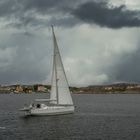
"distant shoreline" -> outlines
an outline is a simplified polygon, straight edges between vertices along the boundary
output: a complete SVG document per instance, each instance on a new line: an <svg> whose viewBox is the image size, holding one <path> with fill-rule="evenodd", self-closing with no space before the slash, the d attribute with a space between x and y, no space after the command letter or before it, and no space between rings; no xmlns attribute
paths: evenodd
<svg viewBox="0 0 140 140"><path fill-rule="evenodd" d="M70 87L70 91L74 94L140 94L140 84L138 83L116 83L118 84L106 85L95 85L84 87ZM34 85L22 85L16 84L18 85L1 86L0 87L0 94L9 94L7 93L14 94L23 94L42 93L50 93L51 91L51 86L49 85L36 84Z"/></svg>
<svg viewBox="0 0 140 140"><path fill-rule="evenodd" d="M76 95L80 94L78 95L87 94L140 94L140 91L134 91L124 92L120 92L116 91L118 92L72 92L72 94L78 94ZM51 93L45 92L34 92L30 93L22 92L18 93L10 92L0 92L0 94L16 94L14 95L18 94L16 95L23 94L49 94Z"/></svg>
<svg viewBox="0 0 140 140"><path fill-rule="evenodd" d="M114 92L77 92L72 94L140 94L140 91L132 91L126 92L128 91L123 92L119 92L118 91Z"/></svg>

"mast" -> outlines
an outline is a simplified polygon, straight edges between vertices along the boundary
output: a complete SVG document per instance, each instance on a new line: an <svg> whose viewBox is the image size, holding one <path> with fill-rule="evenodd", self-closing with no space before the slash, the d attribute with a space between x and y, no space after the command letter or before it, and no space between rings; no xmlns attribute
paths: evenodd
<svg viewBox="0 0 140 140"><path fill-rule="evenodd" d="M57 104L59 104L59 100L58 91L58 82L57 73L56 60L56 53L58 52L55 51L56 39L53 27L53 25L51 25L52 29L53 38L54 48L53 61L53 69L55 73L55 79L56 93L56 98Z"/></svg>

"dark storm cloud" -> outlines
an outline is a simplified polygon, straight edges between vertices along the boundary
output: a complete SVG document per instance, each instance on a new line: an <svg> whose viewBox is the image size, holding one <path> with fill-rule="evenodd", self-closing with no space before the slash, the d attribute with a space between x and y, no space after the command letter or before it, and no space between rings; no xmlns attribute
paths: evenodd
<svg viewBox="0 0 140 140"><path fill-rule="evenodd" d="M62 9L68 8L69 3L72 3L67 0L58 0L60 1L56 0L23 0L22 5L24 5L24 9L25 11L28 10L34 10L43 14L47 14L45 13L51 11L55 11L59 12L58 10L62 11Z"/></svg>
<svg viewBox="0 0 140 140"><path fill-rule="evenodd" d="M57 1L59 0L21 0L23 1L15 0L1 0L0 5L0 16L14 15L17 16L21 14L24 14L29 11L36 11L41 13L45 13L48 12L49 9L56 7L60 7L60 3L64 3L63 0Z"/></svg>
<svg viewBox="0 0 140 140"><path fill-rule="evenodd" d="M2 0L0 3L0 17L5 18L9 21L8 25L18 27L16 28L27 26L35 27L39 26L50 26L50 24L55 24L59 26L73 26L77 24L81 24L83 22L91 24L95 23L95 24L112 28L130 27L139 26L140 26L140 11L131 11L127 9L125 5L122 5L118 7L109 7L107 2L103 1L97 1L99 2L94 1L90 2L87 0L83 0L81 1L79 0L75 2L74 0L42 0L21 0L23 1L15 0ZM39 18L40 16L44 16L46 18Z"/></svg>
<svg viewBox="0 0 140 140"><path fill-rule="evenodd" d="M28 26L32 27L43 26L50 26L50 24L58 24L58 26L70 26L74 24L76 19L72 18L72 15L69 14L72 8L70 8L77 4L73 0L69 1L69 0L29 0L21 0L23 1L15 0L2 0L0 3L0 18L4 18L5 19L10 23L6 24L9 26L13 26L18 28Z"/></svg>
<svg viewBox="0 0 140 140"><path fill-rule="evenodd" d="M101 3L95 2L88 2L83 4L78 6L78 7L72 14L76 17L80 19L84 22L91 24L93 23L97 24L101 26L106 26L111 28L115 28L128 27L140 26L140 11L131 11L127 9L126 8L124 5L122 5L118 7L113 7L109 8L107 3L105 2L99 2Z"/></svg>

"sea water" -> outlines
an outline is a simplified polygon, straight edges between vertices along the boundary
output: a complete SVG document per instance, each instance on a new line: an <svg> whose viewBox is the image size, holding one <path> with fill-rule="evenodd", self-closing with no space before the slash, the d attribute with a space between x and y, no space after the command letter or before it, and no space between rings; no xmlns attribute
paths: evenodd
<svg viewBox="0 0 140 140"><path fill-rule="evenodd" d="M74 114L55 116L42 116L40 117L26 116L21 112L18 111L18 109L23 107L25 103L29 103L36 98L45 98L49 95L41 93L43 94L0 94L0 140L140 140L140 94L77 94L73 95L73 99L76 107Z"/></svg>

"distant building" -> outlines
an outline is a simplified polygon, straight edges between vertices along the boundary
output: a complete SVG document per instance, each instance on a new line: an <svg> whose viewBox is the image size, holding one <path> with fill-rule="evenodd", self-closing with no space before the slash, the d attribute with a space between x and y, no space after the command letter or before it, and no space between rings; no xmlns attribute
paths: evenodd
<svg viewBox="0 0 140 140"><path fill-rule="evenodd" d="M30 86L25 86L24 89L23 89L25 93L32 93L33 92L33 88Z"/></svg>
<svg viewBox="0 0 140 140"><path fill-rule="evenodd" d="M136 88L140 88L140 85L136 85Z"/></svg>
<svg viewBox="0 0 140 140"><path fill-rule="evenodd" d="M36 85L36 91L39 92L46 92L47 90L47 88L43 85Z"/></svg>
<svg viewBox="0 0 140 140"><path fill-rule="evenodd" d="M108 91L112 90L113 88L110 86L108 87L103 88Z"/></svg>
<svg viewBox="0 0 140 140"><path fill-rule="evenodd" d="M136 88L132 85L130 85L125 88L129 90L131 89L133 89Z"/></svg>
<svg viewBox="0 0 140 140"><path fill-rule="evenodd" d="M23 92L23 87L20 85L16 85L15 88L14 93L19 93Z"/></svg>

